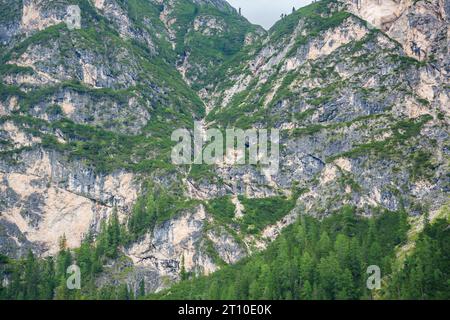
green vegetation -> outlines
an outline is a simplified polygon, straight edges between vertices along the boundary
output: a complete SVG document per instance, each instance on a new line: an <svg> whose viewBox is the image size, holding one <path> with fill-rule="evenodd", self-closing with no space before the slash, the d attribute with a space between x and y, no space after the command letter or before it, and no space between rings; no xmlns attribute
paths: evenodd
<svg viewBox="0 0 450 320"><path fill-rule="evenodd" d="M332 13L328 7L330 3L336 3L336 0L322 0L301 8L292 14L277 22L270 30L270 37L277 41L284 36L291 35L294 31L301 19L306 23L306 29L308 33L307 37L315 37L322 31L339 26L344 20L352 15L343 11L339 11ZM303 43L304 36L300 36L297 44L301 45Z"/></svg>
<svg viewBox="0 0 450 320"><path fill-rule="evenodd" d="M207 211L214 216L215 220L220 222L224 224L228 224L232 223L235 216L235 205L232 203L230 195L225 197L209 200L207 206Z"/></svg>
<svg viewBox="0 0 450 320"><path fill-rule="evenodd" d="M408 182L433 178L436 166L431 146L438 143L419 134L433 117L425 116L415 119L395 118L386 114L367 115L345 122L326 124L312 123L313 114L323 111L319 107L354 89L356 99L374 102L389 100L389 90L403 91L422 105L431 107L431 102L413 94L401 83L390 89L390 80L399 73L424 67L427 63L404 56L398 51L384 49L385 61L392 65L377 88L361 88L357 78L371 76L368 67L380 60L379 50L373 50L378 31L372 31L361 40L345 45L335 54L305 63L301 68L287 73L282 67L286 59L274 65L263 85L247 66L263 47L262 39L245 46L246 35L263 33L232 10L220 10L210 5L200 5L188 0L178 0L168 19L176 18L171 26L177 36L171 39L160 17L163 6L147 0L116 0L129 18L138 37L122 37L113 22L99 14L89 0L78 0L84 18L82 30L68 30L64 23L35 32L21 42L11 44L0 52L0 76L34 74L34 69L7 63L17 59L28 50L44 47L57 50L51 61L38 61L34 67L64 68L72 80L43 86L23 84L16 86L0 83L0 103L16 97L20 108L0 118L0 124L10 120L26 133L42 139L32 147L16 148L10 140L0 140L0 160L17 161L17 155L32 148L57 151L70 162L76 160L99 173L110 173L119 170L134 171L146 182L129 216L121 225L116 210L95 235L88 234L78 249L68 250L63 236L57 257L39 259L30 251L25 257L16 260L0 254L0 299L126 299L145 298L145 284L142 280L136 297L124 283L124 277L134 268L123 250L174 217L204 204L208 213L199 249L223 269L213 275L199 277L186 271L183 256L179 270L182 282L163 292L146 297L152 299L424 299L450 299L450 265L449 220L442 219L427 225L403 263L396 255L398 248L407 245L408 222L406 211L390 212L380 209L375 218L363 218L354 207L346 206L324 219L302 216L265 250L228 267L206 235L209 231L225 231L244 248L248 239L261 240L261 231L278 222L295 208L298 192L291 197L277 196L260 199L238 198L244 209L242 217L237 217L230 195L203 202L186 199L179 182L182 173L195 180L222 183L213 166L195 165L180 171L169 161L173 143L169 135L175 128L191 128L194 120L205 118L205 106L196 91L206 88L219 92L231 87L236 74L250 75L252 79L246 89L233 97L226 108L213 110L205 119L224 128L228 126L249 128L257 124L276 126L290 110L305 110L291 115L302 127L289 131L289 138L319 134L335 142L345 134L354 135L360 133L369 142L353 145L350 150L326 159L329 163L341 157L358 158L394 159L396 164L409 171ZM349 13L329 9L337 0L323 0L302 8L278 22L269 32L269 45L276 49L284 45L300 22L304 23L287 57L294 55L313 38L351 18ZM100 89L81 83L79 72L69 65L85 52L98 58L100 63L112 62L122 68L104 68L112 80L125 72L131 77L133 84L119 82ZM133 109L125 119L115 119L106 124L96 121L97 112L109 113L109 107L121 110L131 108L130 100L138 102L150 116L148 122L133 133L124 133L140 115ZM81 95L87 111L84 119L70 120L56 101L65 93ZM386 283L382 291L372 292L366 288L366 270L369 265L379 265ZM82 274L82 290L67 290L67 267L74 263L80 266ZM20 19L21 1L0 11L0 23ZM343 81L336 68L347 59L358 65L354 68L360 72ZM363 190L351 174L342 171L338 182L343 187L350 186L354 193ZM195 30L193 22L200 18L216 20L219 29ZM311 90L308 84L296 91L291 86L307 77L320 84ZM189 85L176 69L186 57L190 67L185 76L192 81ZM111 266L120 265L120 274L108 278ZM163 188L156 186L161 176L172 184ZM425 211L428 204L413 203L412 207ZM275 84L280 85L270 101L266 101ZM358 124L358 132L351 130L333 131ZM97 289L98 279L113 281ZM66 0L48 2L48 6L67 4ZM375 126L365 120L379 119ZM114 125L120 122L124 126L118 129ZM446 120L441 112L437 119ZM387 132L388 139L379 140Z"/></svg>
<svg viewBox="0 0 450 320"><path fill-rule="evenodd" d="M391 63L398 63L399 65L400 70L405 70L411 67L419 68L427 65L427 61L420 61L413 58L407 56L397 55L390 55L389 58Z"/></svg>
<svg viewBox="0 0 450 320"><path fill-rule="evenodd" d="M355 158L372 154L382 154L385 156L392 156L397 155L403 150L398 147L406 144L410 139L417 137L425 124L429 122L432 118L429 114L416 119L410 119L398 121L391 126L392 136L384 140L371 142L366 144L362 144L355 147L349 151L332 157L326 160L329 162L341 157Z"/></svg>
<svg viewBox="0 0 450 320"><path fill-rule="evenodd" d="M91 235L87 235L80 247L73 251L67 249L65 236L60 239L60 250L57 256L43 259L36 258L30 250L24 259L14 260L1 256L0 263L1 277L8 277L10 281L7 287L0 286L0 299L37 300L49 300L54 299L58 300L77 299L126 299L132 297L128 290L124 291L124 286L97 288L95 284L95 279L103 270L103 266L112 259L119 259L118 247L122 240L123 231L119 224L117 215L115 211L108 223L102 224L100 233L95 241ZM69 266L75 263L80 267L81 275L81 290L68 290L66 283L71 274L66 272Z"/></svg>
<svg viewBox="0 0 450 320"><path fill-rule="evenodd" d="M0 75L2 76L7 74L11 75L18 74L33 74L33 69L29 67L24 67L18 66L14 64L2 64L4 65L0 65Z"/></svg>
<svg viewBox="0 0 450 320"><path fill-rule="evenodd" d="M372 219L361 218L355 215L352 207L344 207L340 212L321 221L311 217L304 216L294 225L285 230L281 236L265 251L249 258L233 266L228 266L208 277L201 277L185 281L175 285L170 290L148 297L152 299L330 299L369 299L373 297L371 292L366 287L366 270L369 265L379 265L384 275L391 272L391 264L395 258L395 247L406 241L407 223L407 214L400 212L384 212Z"/></svg>
<svg viewBox="0 0 450 320"><path fill-rule="evenodd" d="M280 220L289 213L295 206L296 197L288 198L280 196L258 199L251 199L241 196L237 197L244 207L243 218L235 218L235 206L232 202L230 196L220 198L211 200L207 203L207 210L215 219L216 223L227 226L233 229L238 229L240 235L258 235L266 227L275 223Z"/></svg>
<svg viewBox="0 0 450 320"><path fill-rule="evenodd" d="M290 86L294 81L304 77L297 70L286 73L281 68L287 60L283 60L274 67L268 79L261 86L256 77L245 90L235 95L225 109L217 109L208 115L208 120L216 122L224 127L232 125L248 129L258 123L263 123L268 126L276 124L277 116L271 113L269 108L266 108L266 99L277 81L282 81L280 86L268 105L271 108L284 100L297 99L299 93L291 91ZM298 35L294 46L287 56L294 55L300 46L306 44L307 40L318 36L321 32L337 26L352 15L343 11L331 12L327 5L336 2L333 0L316 2L301 9L279 21L269 32L270 39L278 44L284 38L291 37L300 20L304 21L305 25L301 31L307 35ZM311 92L311 96L307 102L315 107L331 100L338 89L344 85L343 81L338 81L324 88ZM320 77L324 78L334 71L326 68L316 68L312 67L311 77L317 72ZM235 63L236 69L230 73L242 73L242 68L245 68L245 64ZM257 43L251 50L256 53L261 49L261 44ZM242 58L245 62L245 53Z"/></svg>
<svg viewBox="0 0 450 320"><path fill-rule="evenodd" d="M116 170L122 169L138 172L150 171L156 169L164 169L170 171L175 169L169 160L172 143L167 136L160 131L160 136L157 136L158 131L154 129L155 135L150 138L144 134L133 136L108 131L101 128L85 125L81 125L64 118L51 123L28 116L14 115L0 118L0 121L12 121L26 132L42 139L41 145L49 149L59 151L70 160L80 160L100 173L110 173ZM61 107L53 105L47 108L46 113L59 114ZM66 142L58 141L54 134L57 129L65 136ZM159 152L153 152L157 147ZM16 150L17 154L23 150Z"/></svg>
<svg viewBox="0 0 450 320"><path fill-rule="evenodd" d="M449 216L432 223L427 222L424 230L418 237L415 248L406 259L404 265L399 266L396 257L397 248L406 244L408 228L407 213L382 211L373 218L366 218L356 215L353 207L345 206L339 211L321 221L309 216L303 216L293 225L284 230L281 236L264 251L231 266L226 266L215 251L212 243L205 243L205 249L223 269L211 275L194 278L193 274L182 272L182 282L173 286L169 290L146 297L152 299L333 299L448 299L450 292L448 254L449 238ZM0 299L134 299L143 297L145 286L142 282L136 296L124 285L95 288L95 278L105 271L103 266L114 259L119 263L127 259L120 255L118 248L127 238L125 229L120 226L115 212L108 223L102 223L100 235L95 240L88 234L79 249L72 251L66 250L65 237L60 240L60 252L56 258L37 259L30 251L24 259L16 260L0 255L0 276L8 278L8 286L0 286ZM366 286L366 268L371 265L379 266L386 281L381 291L369 291ZM75 260L83 275L81 290L68 290L65 284L69 275L65 271ZM221 205L217 203L211 205L220 211ZM231 210L227 204L223 203L227 210Z"/></svg>
<svg viewBox="0 0 450 320"><path fill-rule="evenodd" d="M111 172L118 169L146 172L156 169L173 170L169 160L171 146L170 133L176 128L193 126L193 120L204 116L204 105L195 92L187 85L174 67L176 57L165 38L155 38L157 48L160 52L158 56L145 45L137 41L121 38L111 23L97 13L88 0L81 0L77 2L81 6L83 28L79 30L68 30L64 23L39 31L0 54L0 75L11 75L19 73L32 73L31 69L5 63L17 58L32 47L41 45L58 49L60 56L50 62L57 66L66 68L70 72L71 66L66 63L76 58L77 50L89 52L107 61L115 61L135 74L137 85L133 86L114 85L110 88L92 88L74 79L51 85L29 88L22 88L0 84L0 101L5 101L12 97L17 97L20 110L12 116L4 118L20 124L21 128L30 133L41 138L44 147L62 152L70 159L81 160L99 172ZM129 128L139 115L125 116L107 123L102 123L102 127L90 125L100 123L94 116L107 110L98 110L98 105L115 107L120 110L129 108L130 99L134 99L151 114L150 120L138 135L125 134L117 132L117 127ZM120 5L130 13L130 17L137 26L145 27L148 33L162 32L164 27L159 19L161 7L142 0L120 1ZM61 107L54 103L55 97L64 92L68 92L83 96L89 102L85 105L86 111L85 124L80 124L64 118ZM29 115L31 110L37 106L42 106L53 122L49 123L33 120ZM63 143L57 140L54 134L59 129L67 141ZM21 150L2 152L2 158ZM150 17L159 23L149 24L144 21Z"/></svg>
<svg viewBox="0 0 450 320"><path fill-rule="evenodd" d="M392 299L425 300L450 300L450 236L449 217L435 221L432 225L427 221L424 231L420 234L419 238L416 242L414 252L407 257L403 266L389 278L389 285L385 293L386 297Z"/></svg>
<svg viewBox="0 0 450 320"><path fill-rule="evenodd" d="M289 199L281 196L279 197L275 197L259 199L250 199L243 197L238 197L245 209L244 217L240 223L243 233L258 234L267 226L271 225L281 220L285 216L294 208L296 199Z"/></svg>
<svg viewBox="0 0 450 320"><path fill-rule="evenodd" d="M181 194L171 193L163 189L155 187L153 184L147 184L146 189L147 189L146 194L139 198L133 208L133 212L127 222L128 230L124 243L131 243L137 240L148 232L153 230L155 226L164 222L172 218L183 211L194 209L198 202L194 200L185 199Z"/></svg>
<svg viewBox="0 0 450 320"><path fill-rule="evenodd" d="M64 29L67 29L65 24L63 23L53 26L52 26L34 34L18 44L17 46L10 51L2 54L0 58L0 62L2 65L11 60L20 57L26 50L30 45L35 44L41 44L52 40L57 39L61 36Z"/></svg>
<svg viewBox="0 0 450 320"><path fill-rule="evenodd" d="M4 3L2 3L2 9L0 12L0 24L4 24L11 23L15 21L19 22L21 18L21 16L23 9L23 3L20 1L15 1L13 2L8 2L8 6Z"/></svg>
<svg viewBox="0 0 450 320"><path fill-rule="evenodd" d="M245 37L247 33L255 30L256 26L251 25L246 19L239 15L233 10L219 10L211 5L198 5L186 0L179 0L172 15L177 18L174 26L176 33L176 50L177 54L183 56L189 53L189 63L195 67L188 71L187 77L194 76L198 78L193 87L196 91L202 88L209 84L216 83L218 78L216 73L222 64L226 64L238 54L242 48L244 44ZM198 31L192 29L192 25L195 19L214 19L217 23L219 29L215 30L210 28L211 33L206 35L202 33L202 25ZM218 66L215 68L211 66Z"/></svg>

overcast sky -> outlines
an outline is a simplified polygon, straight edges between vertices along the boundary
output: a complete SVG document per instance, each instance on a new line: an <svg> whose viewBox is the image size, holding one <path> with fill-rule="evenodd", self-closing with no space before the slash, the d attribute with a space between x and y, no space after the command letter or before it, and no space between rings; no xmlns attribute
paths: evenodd
<svg viewBox="0 0 450 320"><path fill-rule="evenodd" d="M297 9L313 2L312 0L226 0L237 9L240 7L242 8L242 14L250 21L255 24L259 24L268 30L275 22L279 20L282 13L291 13L294 5Z"/></svg>

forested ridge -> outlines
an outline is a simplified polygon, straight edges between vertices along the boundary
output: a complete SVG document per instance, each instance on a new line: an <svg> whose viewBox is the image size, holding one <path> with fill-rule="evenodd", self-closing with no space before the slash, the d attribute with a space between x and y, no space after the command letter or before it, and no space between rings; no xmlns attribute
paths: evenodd
<svg viewBox="0 0 450 320"><path fill-rule="evenodd" d="M448 299L450 295L450 266L449 261L450 230L448 220L440 219L431 225L428 221L416 244L416 248L406 259L404 267L400 266L396 254L396 249L407 241L407 234L409 227L406 212L384 212L374 218L357 217L349 206L340 213L320 221L311 217L303 217L294 225L288 229L264 252L210 276L183 282L172 287L165 292L149 297L155 299L288 299L313 300L336 299ZM372 291L367 289L367 267L373 265L380 267L383 279L381 290Z"/></svg>

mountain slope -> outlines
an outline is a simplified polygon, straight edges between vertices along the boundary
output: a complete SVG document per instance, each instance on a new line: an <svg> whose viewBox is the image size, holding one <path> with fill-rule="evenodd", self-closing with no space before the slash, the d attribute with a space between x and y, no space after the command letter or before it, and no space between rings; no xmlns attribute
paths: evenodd
<svg viewBox="0 0 450 320"><path fill-rule="evenodd" d="M212 125L245 127L273 127L281 129L283 134L279 175L264 178L255 168L215 168L215 173L222 177L223 185L212 188L202 181L192 183L208 197L215 197L226 189L235 189L244 179L251 182L238 188L251 191L253 196L266 196L276 192L289 193L293 185L307 192L299 196L297 211L326 216L345 204L355 205L362 214L368 215L379 206L395 211L404 207L413 214L420 214L424 208L435 211L447 201L448 183L448 131L447 110L448 88L445 80L448 76L445 68L437 68L434 62L419 61L406 55L398 42L349 13L336 1L321 1L302 9L275 25L266 41L247 60L243 58L237 67L228 69L227 81L217 91L216 108L206 116ZM445 66L448 56L440 63Z"/></svg>
<svg viewBox="0 0 450 320"><path fill-rule="evenodd" d="M82 260L89 276L84 282L106 288L125 286L136 294L144 283L144 292L156 292L181 279L211 273L269 246L288 225L295 224L301 214L323 219L349 208L358 216L378 218L381 212L416 215L436 212L448 202L449 181L448 74L448 1L318 1L280 20L268 33L248 22L224 1L153 0L53 1L24 0L20 3L3 0L10 10L2 11L0 22L1 57L0 112L0 190L0 253L13 258L24 257L29 249L43 258L61 251L58 275L63 274L65 263ZM206 127L273 128L281 129L280 171L273 176L256 166L175 166L170 163L172 130L192 127L195 120L203 120ZM81 9L81 29L69 30L64 23L68 5L77 3ZM386 248L391 253L400 240ZM81 294L92 295L91 287Z"/></svg>
<svg viewBox="0 0 450 320"><path fill-rule="evenodd" d="M201 272L218 268L206 253L207 244L202 231L208 220L201 203L189 200L183 182L184 168L179 169L170 164L171 141L170 132L181 127L193 127L193 121L204 116L203 102L178 70L181 59L189 55L197 68L209 68L211 75L215 69L208 64L214 54L216 63L230 57L244 45L244 31L256 29L223 1L192 2L186 1L137 1L24 1L19 3L7 1L3 4L11 9L2 14L1 103L1 186L0 251L11 257L22 257L31 249L39 255L55 255L59 250L60 239L64 237L66 246L71 249L78 248L91 233L98 238L104 222L116 211L122 224L131 226L127 242L127 263L136 263L135 286L144 278L150 282L149 291L164 285L164 277L178 278L181 258L185 259L187 268ZM147 259L140 259L139 243L133 248L132 241L153 241L153 227L158 227L161 233L161 246L169 246L164 249L155 244L157 259L149 264ZM68 5L78 4L81 10L81 29L69 30L65 24ZM238 254L226 261L233 262L247 252L235 244L232 237L217 238L216 243L238 247ZM217 17L226 29L210 35L209 17ZM185 44L193 43L196 50L203 43L213 43L214 50L205 56L203 51L191 51ZM176 244L163 239L173 233L185 235ZM166 15L167 10L179 22L167 26ZM153 196L156 200L155 214L147 204ZM179 29L174 48L173 27ZM186 5L194 12L185 14ZM194 227L185 224L193 220ZM232 51L227 47L232 40ZM190 30L186 35L181 31Z"/></svg>

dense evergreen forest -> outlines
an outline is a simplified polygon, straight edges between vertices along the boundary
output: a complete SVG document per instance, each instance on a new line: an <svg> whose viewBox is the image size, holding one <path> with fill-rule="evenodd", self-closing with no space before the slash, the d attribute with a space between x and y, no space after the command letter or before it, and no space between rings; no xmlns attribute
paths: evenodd
<svg viewBox="0 0 450 320"><path fill-rule="evenodd" d="M226 266L220 271L209 276L198 277L182 272L182 281L164 292L145 297L145 283L141 283L136 293L125 285L98 287L96 279L101 274L103 266L111 259L120 258L120 246L126 242L127 234L120 225L115 214L105 226L95 242L91 236L87 236L80 248L73 251L65 249L65 238L61 239L60 251L56 258L37 259L31 252L22 260L14 260L0 256L0 267L3 285L0 289L0 299L299 299L303 300L320 299L450 299L450 229L448 219L438 219L431 224L426 220L425 227L416 240L414 249L410 251L405 259L397 259L398 248L408 242L408 215L404 212L380 212L375 218L366 218L356 215L351 207L344 207L341 212L321 220L303 215L296 224L291 226L265 251L248 258L233 266ZM81 269L81 290L68 290L66 284L67 278L66 269L75 262ZM373 291L367 289L367 267L373 265L380 267L382 274L382 289Z"/></svg>
<svg viewBox="0 0 450 320"><path fill-rule="evenodd" d="M404 269L398 262L395 249L406 243L409 228L406 213L385 212L372 219L362 218L355 215L351 208L347 207L339 214L331 216L321 221L311 217L302 217L296 224L285 231L281 237L270 246L268 250L210 276L182 282L166 292L152 296L153 299L297 299L305 300L334 299L450 299L450 267L449 258L450 234L449 222L443 219L439 220L432 224L427 223L416 244L416 248L406 259ZM367 267L371 265L379 266L382 272L383 282L381 290L371 291L367 289Z"/></svg>

